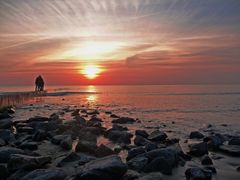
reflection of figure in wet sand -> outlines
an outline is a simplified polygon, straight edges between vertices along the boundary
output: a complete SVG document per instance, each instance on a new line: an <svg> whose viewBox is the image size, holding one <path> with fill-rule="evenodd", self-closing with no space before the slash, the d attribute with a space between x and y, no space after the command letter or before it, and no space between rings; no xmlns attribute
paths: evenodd
<svg viewBox="0 0 240 180"><path fill-rule="evenodd" d="M44 80L43 79L40 75L36 78L35 83L35 91L38 92L44 91Z"/></svg>

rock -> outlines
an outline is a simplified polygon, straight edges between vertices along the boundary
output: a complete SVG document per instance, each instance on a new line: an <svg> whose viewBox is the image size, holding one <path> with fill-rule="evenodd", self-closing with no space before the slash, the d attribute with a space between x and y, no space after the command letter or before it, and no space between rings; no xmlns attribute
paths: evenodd
<svg viewBox="0 0 240 180"><path fill-rule="evenodd" d="M138 157L137 155L137 157L130 159L127 163L129 169L135 170L139 172L141 172L148 163L148 161L149 161L147 157L141 156Z"/></svg>
<svg viewBox="0 0 240 180"><path fill-rule="evenodd" d="M135 135L137 135L141 136L145 138L148 138L149 134L144 130L136 130L135 133Z"/></svg>
<svg viewBox="0 0 240 180"><path fill-rule="evenodd" d="M40 168L44 165L51 162L51 157L47 156L36 156L38 157L25 155L17 154L12 154L8 162L8 169L11 171L15 171L19 169L23 169L30 170Z"/></svg>
<svg viewBox="0 0 240 180"><path fill-rule="evenodd" d="M17 148L11 147L0 147L0 163L7 163L9 159L12 154L24 154L26 153L22 150Z"/></svg>
<svg viewBox="0 0 240 180"><path fill-rule="evenodd" d="M126 127L121 126L117 124L113 124L112 128L107 131L109 132L113 130L124 131L128 131L128 128Z"/></svg>
<svg viewBox="0 0 240 180"><path fill-rule="evenodd" d="M7 145L6 144L6 142L2 139L0 137L0 147Z"/></svg>
<svg viewBox="0 0 240 180"><path fill-rule="evenodd" d="M146 151L151 151L159 148L158 147L156 144L155 144L151 142L150 142L146 144L145 147Z"/></svg>
<svg viewBox="0 0 240 180"><path fill-rule="evenodd" d="M187 180L211 180L212 176L212 175L211 171L200 169L202 168L190 168L185 171L185 175Z"/></svg>
<svg viewBox="0 0 240 180"><path fill-rule="evenodd" d="M35 170L24 176L21 180L63 180L65 179L67 175L66 174L63 170L59 169L39 169Z"/></svg>
<svg viewBox="0 0 240 180"><path fill-rule="evenodd" d="M0 120L0 129L6 129L11 128L13 123L12 120L8 119L2 119L4 120Z"/></svg>
<svg viewBox="0 0 240 180"><path fill-rule="evenodd" d="M53 144L60 145L61 141L64 140L64 139L69 137L69 135L56 135L52 137L51 141Z"/></svg>
<svg viewBox="0 0 240 180"><path fill-rule="evenodd" d="M38 141L36 142L42 141L48 138L48 133L47 135L46 131L42 130L37 130L33 136L32 139L34 141Z"/></svg>
<svg viewBox="0 0 240 180"><path fill-rule="evenodd" d="M106 146L102 144L96 149L95 154L97 157L102 157L112 155L116 153L113 151L113 150Z"/></svg>
<svg viewBox="0 0 240 180"><path fill-rule="evenodd" d="M8 170L6 166L2 164L0 164L0 180L8 179L7 178L8 174L9 174Z"/></svg>
<svg viewBox="0 0 240 180"><path fill-rule="evenodd" d="M23 142L20 146L20 148L26 150L26 149L29 150L33 150L33 151L38 149L38 144L35 142Z"/></svg>
<svg viewBox="0 0 240 180"><path fill-rule="evenodd" d="M17 146L20 146L22 143L30 141L32 139L32 135L24 134L26 133L20 133L22 134L17 134L16 136L17 140L13 143Z"/></svg>
<svg viewBox="0 0 240 180"><path fill-rule="evenodd" d="M122 179L125 180L134 180L140 177L140 174L138 172L131 170L127 170L127 171L123 177Z"/></svg>
<svg viewBox="0 0 240 180"><path fill-rule="evenodd" d="M167 137L166 133L163 132L158 130L156 130L151 133L150 134L148 137L149 140L152 141L164 141Z"/></svg>
<svg viewBox="0 0 240 180"><path fill-rule="evenodd" d="M97 180L102 179L106 180L121 179L126 172L127 171L127 167L121 160L121 158L115 155L110 155L112 156L105 156L107 157L97 159L89 162L84 165L79 169L79 173L77 174L77 178L80 179L86 179Z"/></svg>
<svg viewBox="0 0 240 180"><path fill-rule="evenodd" d="M137 135L136 136L134 140L134 144L137 146L144 146L150 143L150 141L141 136Z"/></svg>
<svg viewBox="0 0 240 180"><path fill-rule="evenodd" d="M149 163L145 166L144 171L145 172L159 172L159 171L163 173L164 174L171 175L172 173L172 166L168 161L168 160L162 157L158 157L154 159Z"/></svg>
<svg viewBox="0 0 240 180"><path fill-rule="evenodd" d="M235 169L239 172L240 172L240 166Z"/></svg>
<svg viewBox="0 0 240 180"><path fill-rule="evenodd" d="M199 139L200 139L204 137L204 135L198 131L194 131L190 133L190 139L196 139L194 138Z"/></svg>
<svg viewBox="0 0 240 180"><path fill-rule="evenodd" d="M25 176L26 175L30 172L30 170L20 169L15 172L12 172L10 173L10 177L7 178L7 180L18 180Z"/></svg>
<svg viewBox="0 0 240 180"><path fill-rule="evenodd" d="M122 117L117 119L112 120L112 123L125 124L130 124L135 122L136 121L132 118L126 117Z"/></svg>
<svg viewBox="0 0 240 180"><path fill-rule="evenodd" d="M131 143L131 139L133 135L132 134L125 131L121 131L115 130L114 131L110 131L107 136L111 141L121 144L129 144Z"/></svg>
<svg viewBox="0 0 240 180"><path fill-rule="evenodd" d="M189 154L193 155L194 156L201 156L205 154L208 154L208 146L206 142L201 142L203 143L199 143L191 145L190 144L190 149Z"/></svg>
<svg viewBox="0 0 240 180"><path fill-rule="evenodd" d="M163 178L161 173L156 173L158 172L154 173L150 173L143 176L135 180L164 180L164 178Z"/></svg>
<svg viewBox="0 0 240 180"><path fill-rule="evenodd" d="M86 124L86 121L82 116L78 115L74 117L76 118L75 119L79 124L84 125Z"/></svg>
<svg viewBox="0 0 240 180"><path fill-rule="evenodd" d="M205 155L203 156L201 161L202 165L212 165L213 163L211 159L208 155Z"/></svg>
<svg viewBox="0 0 240 180"><path fill-rule="evenodd" d="M81 166L87 163L96 159L95 157L84 154L81 154L80 156L80 160L78 162L79 165Z"/></svg>
<svg viewBox="0 0 240 180"><path fill-rule="evenodd" d="M79 114L80 110L81 109L77 109L73 111L71 115L73 116L77 116L81 114Z"/></svg>
<svg viewBox="0 0 240 180"><path fill-rule="evenodd" d="M222 152L226 153L232 156L239 157L240 155L240 146L236 145L221 145L220 147L219 145L219 150Z"/></svg>
<svg viewBox="0 0 240 180"><path fill-rule="evenodd" d="M15 139L15 137L13 133L9 130L0 130L0 138L6 142L4 143L13 142Z"/></svg>
<svg viewBox="0 0 240 180"><path fill-rule="evenodd" d="M17 130L18 133L27 133L31 134L34 133L34 129L31 127L26 126L24 127L19 127Z"/></svg>
<svg viewBox="0 0 240 180"><path fill-rule="evenodd" d="M83 140L79 141L76 147L76 151L79 152L84 152L92 154L95 154L95 152L97 148L97 146L95 142L87 141L81 141Z"/></svg>
<svg viewBox="0 0 240 180"><path fill-rule="evenodd" d="M31 118L30 119L29 117L28 122L41 122L47 121L51 120L47 117L37 116Z"/></svg>
<svg viewBox="0 0 240 180"><path fill-rule="evenodd" d="M150 172L159 171L165 174L170 174L172 173L172 169L178 165L179 158L178 153L179 152L175 149L169 148L161 148L163 149L158 149L150 151L144 154L145 157L147 157L150 163L146 166L145 165L144 171L146 172Z"/></svg>
<svg viewBox="0 0 240 180"><path fill-rule="evenodd" d="M72 152L69 154L60 161L57 165L59 167L61 167L70 162L72 162L80 160L80 156L75 152Z"/></svg>
<svg viewBox="0 0 240 180"><path fill-rule="evenodd" d="M208 144L208 148L210 149L214 149L212 150L218 149L220 145L222 145L224 141L223 137L219 134L215 134L217 135L211 136L204 138L204 142L207 142Z"/></svg>
<svg viewBox="0 0 240 180"><path fill-rule="evenodd" d="M235 137L231 139L230 140L228 143L230 145L236 145L240 146L240 138L239 137Z"/></svg>
<svg viewBox="0 0 240 180"><path fill-rule="evenodd" d="M211 174L216 174L217 173L216 168L211 166L206 166L208 167L204 167L205 170L210 171L213 173Z"/></svg>
<svg viewBox="0 0 240 180"><path fill-rule="evenodd" d="M98 110L90 110L92 111L87 111L87 114L90 115L95 115L100 114Z"/></svg>
<svg viewBox="0 0 240 180"><path fill-rule="evenodd" d="M5 111L5 112L0 113L0 120L10 118L12 117L8 114L9 113Z"/></svg>
<svg viewBox="0 0 240 180"><path fill-rule="evenodd" d="M128 161L133 158L140 154L142 154L146 152L145 148L143 147L135 147L137 148L133 148L128 151L128 155L126 159L128 160L126 161Z"/></svg>
<svg viewBox="0 0 240 180"><path fill-rule="evenodd" d="M65 137L60 143L60 145L63 149L68 150L72 149L72 145L73 141L71 136L69 135Z"/></svg>
<svg viewBox="0 0 240 180"><path fill-rule="evenodd" d="M118 118L120 117L114 114L111 114L110 117L113 118Z"/></svg>

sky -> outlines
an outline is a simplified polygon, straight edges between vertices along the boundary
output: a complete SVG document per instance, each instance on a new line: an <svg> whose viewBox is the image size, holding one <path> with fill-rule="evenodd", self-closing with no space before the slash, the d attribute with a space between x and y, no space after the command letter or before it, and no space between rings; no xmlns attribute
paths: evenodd
<svg viewBox="0 0 240 180"><path fill-rule="evenodd" d="M86 0L0 0L0 85L29 85L33 83L36 76L41 74L48 85L107 84L240 84L240 0ZM97 67L97 76L93 78L88 78L83 70L90 66Z"/></svg>

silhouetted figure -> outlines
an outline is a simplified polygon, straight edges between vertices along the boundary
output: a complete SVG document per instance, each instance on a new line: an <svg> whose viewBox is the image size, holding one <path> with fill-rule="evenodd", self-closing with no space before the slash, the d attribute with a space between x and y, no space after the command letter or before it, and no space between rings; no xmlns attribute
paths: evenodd
<svg viewBox="0 0 240 180"><path fill-rule="evenodd" d="M40 91L44 91L44 82L43 78L39 75L36 79L35 82L35 91L40 92Z"/></svg>

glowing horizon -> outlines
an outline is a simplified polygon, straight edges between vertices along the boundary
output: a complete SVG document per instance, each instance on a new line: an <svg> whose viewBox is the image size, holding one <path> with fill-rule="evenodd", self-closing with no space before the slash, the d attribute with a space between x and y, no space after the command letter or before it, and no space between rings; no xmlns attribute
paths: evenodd
<svg viewBox="0 0 240 180"><path fill-rule="evenodd" d="M207 2L203 1L161 0L104 0L100 1L94 0L87 1L83 0L54 1L48 0L39 1L29 0L11 0L7 1L3 0L0 4L0 85L10 84L14 85L31 84L36 75L42 74L49 84L166 84L229 83L240 83L240 36L239 32L240 26L240 0L214 0ZM86 73L78 73L88 65L98 66L106 70L97 73L90 78L86 78ZM21 77L21 82L17 80Z"/></svg>

